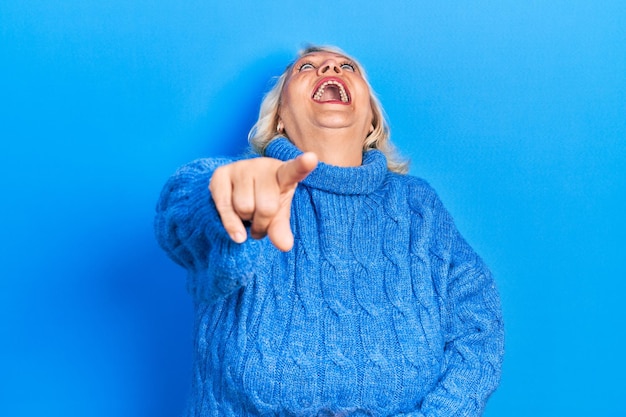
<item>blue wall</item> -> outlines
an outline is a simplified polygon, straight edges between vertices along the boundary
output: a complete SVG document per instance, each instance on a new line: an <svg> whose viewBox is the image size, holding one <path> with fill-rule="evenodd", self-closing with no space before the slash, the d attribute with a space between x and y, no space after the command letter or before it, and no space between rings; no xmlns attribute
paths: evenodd
<svg viewBox="0 0 626 417"><path fill-rule="evenodd" d="M0 416L172 416L182 410L190 375L192 310L184 288L184 271L170 262L155 244L152 233L153 206L163 183L177 166L196 157L237 153L242 147L264 91L304 42L337 44L361 60L389 115L396 144L413 160L412 173L427 178L439 192L466 237L493 268L502 296L507 329L507 352L502 383L488 406L486 416L626 416L623 397L626 362L623 354L626 233L626 2L563 1L383 2L321 1L294 6L288 1L254 2L78 0L62 1L4 0L0 7L0 215L3 221L0 244Z"/></svg>

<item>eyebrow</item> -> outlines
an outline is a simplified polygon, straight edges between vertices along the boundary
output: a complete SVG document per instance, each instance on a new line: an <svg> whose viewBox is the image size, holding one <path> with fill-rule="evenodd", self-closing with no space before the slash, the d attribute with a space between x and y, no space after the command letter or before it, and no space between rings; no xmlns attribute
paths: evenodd
<svg viewBox="0 0 626 417"><path fill-rule="evenodd" d="M358 71L360 74L362 72L360 64L359 64L353 59L345 55L339 54L333 53L335 52L329 52L333 54L337 57L337 58L346 60L350 63L355 66L355 67ZM288 68L295 69L297 63L306 58L319 53L325 53L325 51L314 51L301 56L296 59Z"/></svg>
<svg viewBox="0 0 626 417"><path fill-rule="evenodd" d="M307 54L301 56L294 62L297 62L304 58L312 56L316 54L322 53L326 53L324 51L321 51L317 52L311 52ZM351 62L354 62L354 60L344 55L332 53L333 54L337 57L343 59L345 59Z"/></svg>

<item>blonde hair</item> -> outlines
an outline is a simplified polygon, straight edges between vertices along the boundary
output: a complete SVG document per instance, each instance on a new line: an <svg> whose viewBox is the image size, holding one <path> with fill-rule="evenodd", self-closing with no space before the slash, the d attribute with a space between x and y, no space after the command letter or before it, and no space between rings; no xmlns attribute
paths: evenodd
<svg viewBox="0 0 626 417"><path fill-rule="evenodd" d="M340 49L333 46L308 46L299 53L297 58L290 64L286 68L269 92L265 96L261 104L258 119L249 132L248 139L253 151L263 155L268 144L278 138L284 136L283 132L278 132L278 124L281 95L288 76L297 60L305 55L316 52L328 52L342 55L350 59L359 69L370 91L370 100L373 116L372 124L374 129L365 139L363 145L363 152L376 149L382 152L386 157L389 170L403 174L408 171L408 161L404 160L399 157L395 148L390 141L390 133L389 126L386 120L383 108L370 85L362 66L355 60Z"/></svg>

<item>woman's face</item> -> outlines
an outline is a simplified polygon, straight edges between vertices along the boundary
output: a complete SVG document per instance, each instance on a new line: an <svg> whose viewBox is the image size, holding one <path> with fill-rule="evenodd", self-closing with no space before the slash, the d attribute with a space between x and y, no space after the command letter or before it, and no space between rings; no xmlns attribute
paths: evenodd
<svg viewBox="0 0 626 417"><path fill-rule="evenodd" d="M333 52L315 52L300 57L294 64L289 72L282 92L279 116L290 139L298 145L298 138L313 138L320 133L320 129L335 129L346 137L358 141L362 144L372 127L372 119L373 115L370 102L370 91L357 65L344 56Z"/></svg>

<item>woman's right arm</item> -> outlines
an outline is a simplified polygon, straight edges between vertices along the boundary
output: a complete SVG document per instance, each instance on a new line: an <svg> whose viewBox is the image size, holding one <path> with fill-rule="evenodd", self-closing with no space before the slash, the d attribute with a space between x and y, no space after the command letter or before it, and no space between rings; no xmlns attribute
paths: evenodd
<svg viewBox="0 0 626 417"><path fill-rule="evenodd" d="M235 291L249 281L253 275L260 248L259 242L249 238L243 244L232 241L223 226L208 187L214 170L232 161L225 159L200 159L180 167L164 186L157 204L154 224L157 241L169 257L188 271L187 287L191 295L199 301L214 301Z"/></svg>
<svg viewBox="0 0 626 417"><path fill-rule="evenodd" d="M308 175L318 164L317 157L311 153L305 153L292 160L286 161L262 157L242 160L234 162L224 159L200 159L183 166L167 182L159 199L155 224L157 240L172 259L187 269L189 273L188 288L191 294L202 300L211 301L230 293L248 282L253 275L260 248L256 240L267 236L277 249L288 252L293 245L293 237L290 227L291 201L298 183Z"/></svg>

